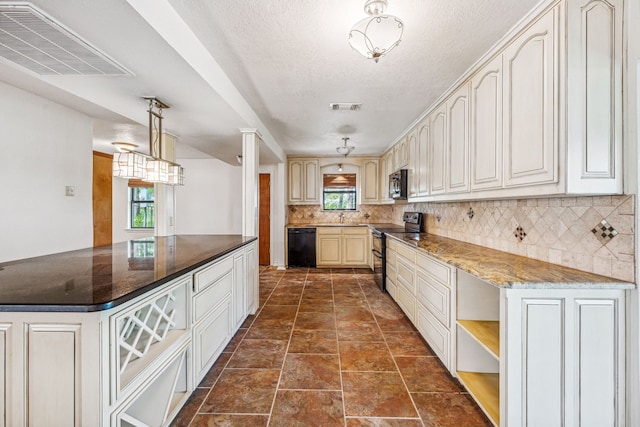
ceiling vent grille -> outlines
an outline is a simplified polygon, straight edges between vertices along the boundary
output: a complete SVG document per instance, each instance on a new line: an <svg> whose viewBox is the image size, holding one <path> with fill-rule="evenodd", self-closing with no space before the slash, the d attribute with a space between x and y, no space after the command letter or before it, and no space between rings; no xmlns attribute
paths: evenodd
<svg viewBox="0 0 640 427"><path fill-rule="evenodd" d="M330 103L329 106L330 110L335 111L342 110L359 111L361 108L362 104L360 103Z"/></svg>
<svg viewBox="0 0 640 427"><path fill-rule="evenodd" d="M129 71L50 17L29 3L0 3L0 56L41 75L134 75Z"/></svg>

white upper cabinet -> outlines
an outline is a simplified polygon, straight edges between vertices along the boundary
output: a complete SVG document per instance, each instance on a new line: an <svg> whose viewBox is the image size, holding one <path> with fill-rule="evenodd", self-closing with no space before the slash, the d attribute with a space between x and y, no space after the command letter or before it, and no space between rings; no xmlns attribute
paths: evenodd
<svg viewBox="0 0 640 427"><path fill-rule="evenodd" d="M409 137L405 137L400 140L396 145L397 149L397 153L395 169L397 170L399 169L406 168L408 164L409 155L408 138Z"/></svg>
<svg viewBox="0 0 640 427"><path fill-rule="evenodd" d="M502 188L503 155L502 136L502 55L498 55L474 75L471 80L471 120L470 127L471 167L471 190Z"/></svg>
<svg viewBox="0 0 640 427"><path fill-rule="evenodd" d="M567 84L568 124L567 129L569 151L567 193L622 193L622 97L623 7L622 0L573 0L568 3L568 77Z"/></svg>
<svg viewBox="0 0 640 427"><path fill-rule="evenodd" d="M446 166L446 189L447 193L465 192L469 190L469 85L467 82L457 89L448 99L446 104L447 110L447 120L446 157L447 161Z"/></svg>
<svg viewBox="0 0 640 427"><path fill-rule="evenodd" d="M418 125L416 134L417 138L417 153L416 172L415 174L417 178L417 196L427 196L429 193L429 152L428 154L430 135L430 121L428 116Z"/></svg>
<svg viewBox="0 0 640 427"><path fill-rule="evenodd" d="M559 7L556 7L540 17L535 23L516 38L504 51L504 137L506 166L505 187L554 183L558 181L558 166L559 158L557 118L558 98L558 86L555 78L558 74L557 50L558 46L557 31Z"/></svg>
<svg viewBox="0 0 640 427"><path fill-rule="evenodd" d="M447 107L444 103L439 107L433 111L430 117L430 144L430 163L429 185L431 195L440 194L445 192L445 188L446 138L446 124L447 122L446 117Z"/></svg>
<svg viewBox="0 0 640 427"><path fill-rule="evenodd" d="M319 177L319 163L317 159L294 159L289 161L289 204L320 204Z"/></svg>
<svg viewBox="0 0 640 427"><path fill-rule="evenodd" d="M418 157L417 134L417 129L415 129L406 137L408 149L408 162L407 166L408 172L408 197L414 197L418 195L418 186L417 167Z"/></svg>
<svg viewBox="0 0 640 427"><path fill-rule="evenodd" d="M361 166L361 190L360 188L361 196L361 204L374 204L379 202L379 190L380 188L378 180L379 168L379 161L376 159L366 159Z"/></svg>

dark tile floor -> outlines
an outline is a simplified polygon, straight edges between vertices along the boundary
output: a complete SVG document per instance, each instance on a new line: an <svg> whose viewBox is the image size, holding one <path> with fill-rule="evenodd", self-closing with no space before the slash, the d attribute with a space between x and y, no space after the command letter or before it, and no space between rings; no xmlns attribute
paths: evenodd
<svg viewBox="0 0 640 427"><path fill-rule="evenodd" d="M491 425L463 388L453 379L391 298L379 292L368 269L290 269L286 271L260 268L260 308L257 315L248 318L173 422L172 426L323 426L361 427L365 426L414 427L483 427Z"/></svg>

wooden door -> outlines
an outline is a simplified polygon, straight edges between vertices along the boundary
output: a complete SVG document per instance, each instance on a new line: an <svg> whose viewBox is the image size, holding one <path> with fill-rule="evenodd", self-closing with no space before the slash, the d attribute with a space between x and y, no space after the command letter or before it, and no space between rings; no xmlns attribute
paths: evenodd
<svg viewBox="0 0 640 427"><path fill-rule="evenodd" d="M112 166L113 158L111 155L93 151L93 188L92 192L93 216L93 236L94 246L100 246L107 245L112 243Z"/></svg>
<svg viewBox="0 0 640 427"><path fill-rule="evenodd" d="M270 174L260 174L259 178L260 193L259 202L259 265L270 265Z"/></svg>

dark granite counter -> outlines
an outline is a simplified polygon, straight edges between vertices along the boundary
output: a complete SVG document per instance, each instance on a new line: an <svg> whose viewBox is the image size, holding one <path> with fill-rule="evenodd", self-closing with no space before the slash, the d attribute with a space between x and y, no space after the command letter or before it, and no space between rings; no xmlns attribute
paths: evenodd
<svg viewBox="0 0 640 427"><path fill-rule="evenodd" d="M516 289L568 289L572 288L635 289L635 284L612 278L557 265L448 238L426 233L388 233L387 235L415 247L440 260L495 286Z"/></svg>
<svg viewBox="0 0 640 427"><path fill-rule="evenodd" d="M83 249L4 263L0 263L0 311L70 311L85 312L105 310L126 302L192 270L223 256L257 239L238 235L178 235L178 236L146 238L99 247Z"/></svg>

